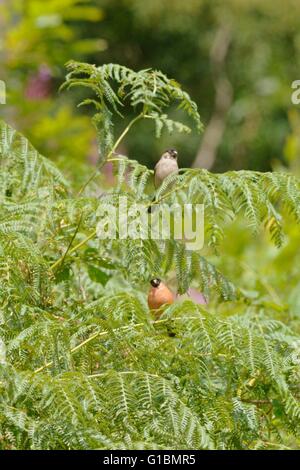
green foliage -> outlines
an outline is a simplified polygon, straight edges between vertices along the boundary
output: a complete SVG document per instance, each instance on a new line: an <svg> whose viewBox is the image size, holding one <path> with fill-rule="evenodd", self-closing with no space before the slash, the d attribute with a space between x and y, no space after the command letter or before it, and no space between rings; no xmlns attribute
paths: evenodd
<svg viewBox="0 0 300 470"><path fill-rule="evenodd" d="M254 234L258 233L263 225L270 234L271 238L278 247L282 245L284 238L282 223L282 213L289 213L293 215L296 223L300 224L300 183L298 178L290 174L281 172L268 172L264 173L247 171L244 170L219 174L209 172L203 169L181 169L179 175L169 175L157 191L155 203L204 204L205 212L206 240L209 246L218 247L223 237L226 224L237 217L242 216L246 224ZM124 195L131 196L133 202L149 203L149 196L137 188L143 189L149 179L150 173L147 168L131 160L122 158L112 160L116 166L116 172L118 176L118 186L106 200L113 200L116 195ZM175 184L174 188L170 191L171 184Z"/></svg>
<svg viewBox="0 0 300 470"><path fill-rule="evenodd" d="M144 71L136 73L117 66L96 67L76 64L67 81L68 86L85 84L95 90L97 113L110 123L101 130L105 143L110 139L113 114L121 111L119 100L128 99L136 110L136 114L117 140L113 140L103 162L112 164L115 171L114 184L99 196L100 173L93 174L78 194L55 167L37 152L26 139L4 123L0 124L0 149L1 181L0 203L0 445L2 449L240 449L297 447L299 443L300 412L299 393L299 318L288 324L288 309L267 285L273 296L271 300L260 292L254 297L233 269L236 286L224 275L217 251L222 252L226 235L232 224L242 221L243 236L250 232L260 237L264 226L278 246L282 243L285 228L286 238L291 235L283 222L292 219L299 225L300 188L298 178L285 173L264 173L244 171L215 174L199 169L184 169L166 179L152 200L151 180L152 172L138 162L118 156L112 158L112 151L124 138L138 116L145 117L155 111L155 119L164 119L163 108L174 97L188 106L198 122L197 111L188 97L175 85L158 72ZM203 252L188 251L184 240L114 239L101 240L96 235L98 202L116 202L120 196L127 196L128 208L139 201L146 208L164 203L202 203L205 207L205 247ZM157 276L166 280L188 298L189 286L202 292L209 301L204 307L183 296L163 310L160 318L154 319L147 306L146 297L150 279ZM120 84L117 93L109 86L111 76ZM78 68L87 70L88 78L77 77ZM154 75L158 87L153 95Z"/></svg>
<svg viewBox="0 0 300 470"><path fill-rule="evenodd" d="M65 172L72 176L73 180L80 180L80 175L84 173L87 155L97 158L96 145L94 150L93 145L95 134L88 117L78 114L74 116L74 107L69 97L56 94L65 74L64 64L71 57L81 60L107 48L107 42L95 35L90 36L86 30L94 23L99 24L103 17L103 10L91 0L82 2L78 0L49 0L45 2L38 0L6 0L0 3L0 80L5 81L7 94L6 105L0 108L1 117L18 127L34 144L37 148L64 168Z"/></svg>
<svg viewBox="0 0 300 470"><path fill-rule="evenodd" d="M96 94L96 99L85 99L81 104L94 104L97 112L94 117L94 121L99 131L100 147L103 159L112 150L114 142L112 117L114 112L122 117L119 108L128 103L135 111L139 113L136 119L152 119L156 126L156 134L158 138L164 125L172 133L175 129L180 132L190 133L189 127L169 118L166 114L162 114L162 110L168 106L173 101L178 101L178 109L183 109L196 123L198 130L201 130L201 123L196 104L192 101L187 93L183 91L175 80L169 80L162 72L147 69L136 72L118 64L107 64L97 67L93 65L71 61L66 65L70 71L64 85L69 88L80 85L91 89ZM117 83L117 92L115 92L110 82L111 80Z"/></svg>

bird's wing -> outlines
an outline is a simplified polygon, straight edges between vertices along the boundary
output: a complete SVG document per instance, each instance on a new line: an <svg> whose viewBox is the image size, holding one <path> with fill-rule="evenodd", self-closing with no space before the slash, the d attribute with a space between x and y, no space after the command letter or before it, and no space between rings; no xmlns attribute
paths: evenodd
<svg viewBox="0 0 300 470"><path fill-rule="evenodd" d="M155 171L158 167L160 163L160 159L156 164L154 168Z"/></svg>

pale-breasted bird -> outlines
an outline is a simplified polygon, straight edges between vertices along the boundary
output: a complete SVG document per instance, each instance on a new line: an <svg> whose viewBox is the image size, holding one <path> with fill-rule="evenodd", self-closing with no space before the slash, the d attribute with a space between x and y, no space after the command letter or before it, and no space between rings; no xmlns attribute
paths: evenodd
<svg viewBox="0 0 300 470"><path fill-rule="evenodd" d="M148 295L148 305L151 310L158 310L164 305L174 303L175 297L172 291L158 278L155 278L150 281L151 286Z"/></svg>
<svg viewBox="0 0 300 470"><path fill-rule="evenodd" d="M160 159L157 163L154 169L154 182L156 189L160 186L166 177L173 173L178 173L178 164L177 160L178 154L175 149L167 149L162 155Z"/></svg>
<svg viewBox="0 0 300 470"><path fill-rule="evenodd" d="M178 161L177 163L178 152L174 149L167 149L162 155L160 159L155 166L154 171L154 183L156 190L161 185L166 177L173 173L178 173ZM148 212L151 212L151 205L148 209ZM152 201L155 201L155 196Z"/></svg>

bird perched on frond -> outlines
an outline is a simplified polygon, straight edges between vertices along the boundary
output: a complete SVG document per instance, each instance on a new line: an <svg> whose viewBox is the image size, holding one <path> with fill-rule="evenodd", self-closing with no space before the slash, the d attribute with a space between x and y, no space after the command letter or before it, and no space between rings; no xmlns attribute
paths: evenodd
<svg viewBox="0 0 300 470"><path fill-rule="evenodd" d="M165 151L155 166L154 171L154 184L156 189L160 187L166 177L173 173L178 173L179 168L177 158L179 153L173 148ZM148 212L151 212L151 205L148 210Z"/></svg>
<svg viewBox="0 0 300 470"><path fill-rule="evenodd" d="M154 170L154 182L156 189L160 186L166 177L173 173L178 173L178 162L177 160L178 156L178 152L174 149L167 149L162 155L160 159L157 163Z"/></svg>

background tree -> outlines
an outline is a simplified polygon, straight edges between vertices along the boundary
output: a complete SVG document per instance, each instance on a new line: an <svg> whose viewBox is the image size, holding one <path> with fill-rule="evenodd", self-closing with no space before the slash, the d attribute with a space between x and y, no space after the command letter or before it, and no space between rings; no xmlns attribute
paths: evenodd
<svg viewBox="0 0 300 470"><path fill-rule="evenodd" d="M6 80L9 96L8 107L0 109L12 123L18 121L20 126L40 149L65 165L72 159L69 171L74 167L74 161L96 160L94 137L82 113L68 126L71 111L64 96L52 103L51 98L63 80L65 62L71 58L95 63L116 62L138 70L147 67L157 68L181 82L201 107L201 115L207 131L202 137L193 134L188 140L177 136L172 137L172 146L178 146L183 167L191 165L200 151L201 165L223 171L229 168L270 169L274 158L287 165L282 150L289 131L288 110L294 107L290 100L292 81L298 78L299 62L299 6L297 1L289 0L284 4L278 0L240 2L233 0L227 2L202 0L173 1L171 9L168 0L152 1L147 5L141 0L91 0L82 4L74 0L61 2L32 0L25 1L1 2L1 76ZM167 133L159 143L152 140L151 130L141 124L139 132L130 138L127 145L131 155L135 154L145 163L154 164L163 147L171 146ZM47 99L40 99L38 108L35 101L31 101L25 91L40 67L48 66L51 85ZM75 153L69 144L69 136L78 140ZM208 147L208 161L204 160L204 152ZM226 51L222 51L218 44L226 44ZM50 109L58 103L59 109ZM49 113L43 113L47 105ZM224 42L222 30L227 38ZM16 109L15 103L22 104Z"/></svg>

